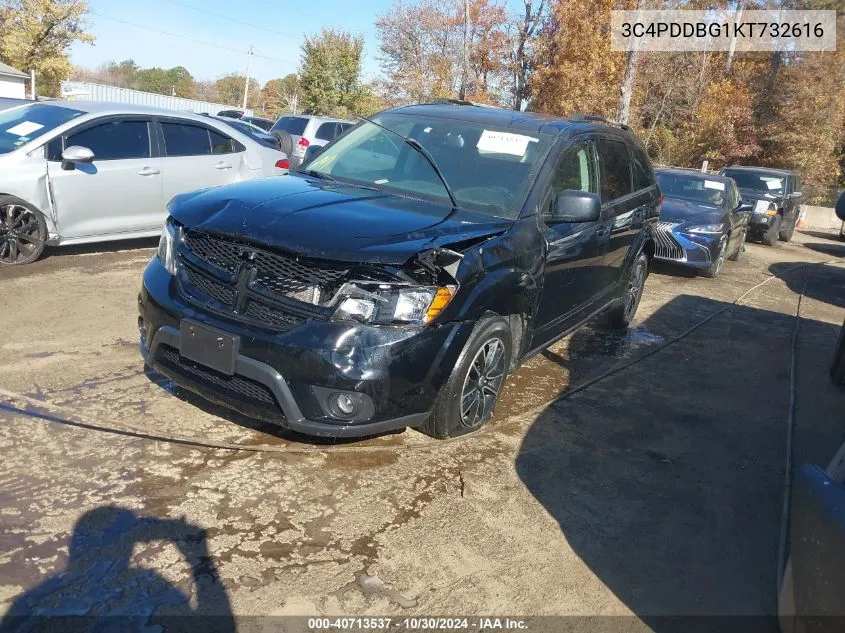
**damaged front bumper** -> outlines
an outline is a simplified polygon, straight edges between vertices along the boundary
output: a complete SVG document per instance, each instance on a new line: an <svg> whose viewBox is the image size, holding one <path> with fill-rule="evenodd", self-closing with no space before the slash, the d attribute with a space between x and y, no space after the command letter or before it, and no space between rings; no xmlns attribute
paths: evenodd
<svg viewBox="0 0 845 633"><path fill-rule="evenodd" d="M345 322L308 320L285 332L274 332L199 309L180 295L177 281L155 256L145 270L139 302L142 353L147 363L179 385L225 407L307 434L337 437L364 436L421 424L429 415L441 386L446 382L474 325L470 320L425 326L376 326ZM190 322L237 341L232 372L222 372L182 356L182 322ZM342 396L345 407L338 409L338 398Z"/></svg>

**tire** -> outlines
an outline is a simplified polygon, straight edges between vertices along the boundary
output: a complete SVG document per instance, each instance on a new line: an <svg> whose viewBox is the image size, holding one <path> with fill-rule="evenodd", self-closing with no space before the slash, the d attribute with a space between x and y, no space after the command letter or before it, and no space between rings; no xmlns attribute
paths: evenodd
<svg viewBox="0 0 845 633"><path fill-rule="evenodd" d="M14 196L0 195L0 267L7 266L28 264L37 260L43 252L48 235L46 221L42 213L32 205Z"/></svg>
<svg viewBox="0 0 845 633"><path fill-rule="evenodd" d="M608 311L606 320L610 327L616 329L626 329L633 320L641 298L645 282L648 275L648 257L641 252L631 267L629 276L625 283L623 294L619 303Z"/></svg>
<svg viewBox="0 0 845 633"><path fill-rule="evenodd" d="M719 275L724 265L726 258L727 244L730 238L727 238L720 242L716 255L710 266L703 271L704 276L711 278L717 278Z"/></svg>
<svg viewBox="0 0 845 633"><path fill-rule="evenodd" d="M779 239L787 243L791 241L795 231L796 217L789 224L789 225L780 231L779 235Z"/></svg>
<svg viewBox="0 0 845 633"><path fill-rule="evenodd" d="M774 247L779 240L782 221L782 216L776 216L772 224L767 231L763 234L762 239L763 244Z"/></svg>
<svg viewBox="0 0 845 633"><path fill-rule="evenodd" d="M732 261L743 261L745 254L745 244L747 236L747 228L743 228L738 243L737 249L730 255L728 259Z"/></svg>
<svg viewBox="0 0 845 633"><path fill-rule="evenodd" d="M283 130L275 130L271 133L279 139L279 150L286 154L289 160L291 160L293 151L293 141L291 135L287 132Z"/></svg>
<svg viewBox="0 0 845 633"><path fill-rule="evenodd" d="M831 378L833 382L839 385L845 385L845 323L843 323L835 350L833 360L829 372Z"/></svg>
<svg viewBox="0 0 845 633"><path fill-rule="evenodd" d="M446 384L441 388L430 417L418 428L421 432L438 439L453 438L477 431L485 426L492 416L497 400L505 381L510 362L512 346L511 332L506 321L499 316L485 316L477 323L458 359ZM486 377L485 381L479 381L478 377Z"/></svg>

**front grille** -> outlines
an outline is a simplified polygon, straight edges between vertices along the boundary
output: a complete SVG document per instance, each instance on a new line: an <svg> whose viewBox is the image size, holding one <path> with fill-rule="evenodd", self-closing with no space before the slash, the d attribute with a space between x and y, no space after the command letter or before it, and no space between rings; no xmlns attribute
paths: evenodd
<svg viewBox="0 0 845 633"><path fill-rule="evenodd" d="M271 252L197 231L186 231L183 244L180 248L180 285L184 295L198 304L229 317L278 331L285 331L302 323L308 318L327 318L330 310L319 304L333 295L346 279L349 269L336 264Z"/></svg>
<svg viewBox="0 0 845 633"><path fill-rule="evenodd" d="M158 345L155 359L163 368L211 390L217 394L226 396L231 399L235 399L250 405L272 410L277 414L282 413L271 390L262 384L238 375L228 376L182 357L176 349L166 345Z"/></svg>
<svg viewBox="0 0 845 633"><path fill-rule="evenodd" d="M348 272L347 268L320 261L268 252L251 246L219 238L202 232L188 231L185 236L185 245L189 251L205 262L231 275L235 273L244 261L245 254L252 254L251 264L256 267L255 285L271 294L299 300L308 303L315 303L315 297L319 302L319 297L328 298L343 282Z"/></svg>
<svg viewBox="0 0 845 633"><path fill-rule="evenodd" d="M665 222L658 222L656 226L655 235L655 257L668 260L682 261L686 259L685 252L672 233L672 229L678 225L677 223Z"/></svg>

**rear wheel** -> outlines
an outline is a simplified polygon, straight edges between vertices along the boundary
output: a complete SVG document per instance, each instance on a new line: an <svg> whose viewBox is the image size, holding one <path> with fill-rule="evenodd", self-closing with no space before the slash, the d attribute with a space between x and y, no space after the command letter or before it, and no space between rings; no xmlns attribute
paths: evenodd
<svg viewBox="0 0 845 633"><path fill-rule="evenodd" d="M48 235L46 222L43 216L36 208L22 200L13 196L0 196L0 266L22 265L34 262L42 254Z"/></svg>
<svg viewBox="0 0 845 633"><path fill-rule="evenodd" d="M745 245L747 234L747 228L743 228L740 235L738 239L738 244L736 250L731 255L728 259L732 261L740 261L744 259L745 251Z"/></svg>
<svg viewBox="0 0 845 633"><path fill-rule="evenodd" d="M447 383L441 389L430 418L418 429L426 434L441 439L461 436L482 428L491 418L505 379L511 356L511 333L505 320L497 316L489 316L482 319L477 323L458 360Z"/></svg>
<svg viewBox="0 0 845 633"><path fill-rule="evenodd" d="M796 220L795 218L787 224L789 225L785 227L780 231L779 236L780 240L786 242L790 242L793 236L795 231Z"/></svg>
<svg viewBox="0 0 845 633"><path fill-rule="evenodd" d="M778 241L782 224L782 216L776 216L768 230L762 235L762 242L768 246L775 246Z"/></svg>
<svg viewBox="0 0 845 633"><path fill-rule="evenodd" d="M633 320L639 304L648 272L648 257L642 252L632 265L620 302L607 313L607 321L611 328L622 329L627 328Z"/></svg>

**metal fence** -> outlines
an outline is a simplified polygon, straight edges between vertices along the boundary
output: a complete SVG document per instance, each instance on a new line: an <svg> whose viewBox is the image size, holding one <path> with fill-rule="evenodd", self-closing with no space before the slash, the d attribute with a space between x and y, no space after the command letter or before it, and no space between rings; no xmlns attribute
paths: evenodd
<svg viewBox="0 0 845 633"><path fill-rule="evenodd" d="M141 105L185 112L216 114L222 110L229 110L233 109L242 110L239 106L235 106L157 94L106 85L85 82L65 81L62 85L62 96L66 99L71 100L75 99L92 101ZM246 109L245 114L252 116L254 112L250 109Z"/></svg>

